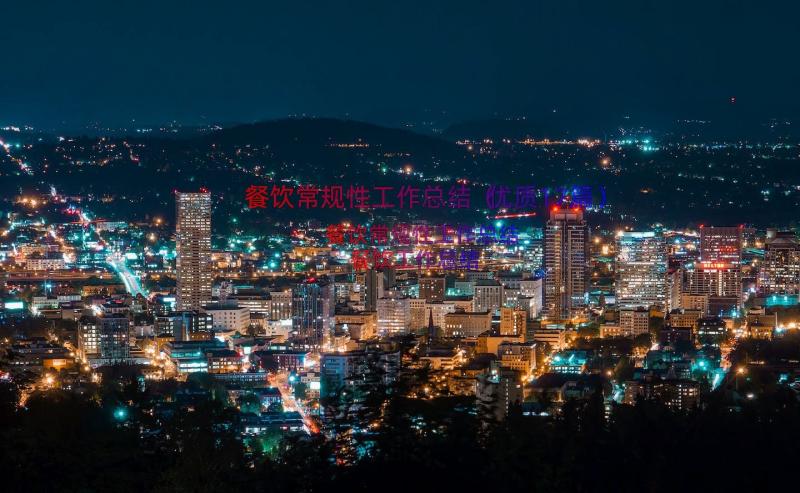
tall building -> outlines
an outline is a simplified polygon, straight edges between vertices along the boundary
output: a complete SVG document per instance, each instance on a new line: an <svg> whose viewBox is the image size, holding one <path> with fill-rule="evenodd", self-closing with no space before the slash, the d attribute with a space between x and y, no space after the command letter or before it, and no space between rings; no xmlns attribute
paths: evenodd
<svg viewBox="0 0 800 493"><path fill-rule="evenodd" d="M578 208L565 209L556 207L550 213L550 218L545 227L545 256L544 260L545 272L545 311L550 318L559 319L568 319L585 305L588 288L588 226L583 217L583 212Z"/></svg>
<svg viewBox="0 0 800 493"><path fill-rule="evenodd" d="M126 316L109 315L100 317L92 316L85 316L80 319L78 334L78 355L85 360L100 360L104 362L114 362L126 360L130 355L130 346L129 321Z"/></svg>
<svg viewBox="0 0 800 493"><path fill-rule="evenodd" d="M742 302L741 262L742 258L742 247L744 240L744 227L700 227L700 262L696 263L694 271L689 271L688 289L691 294L709 294L709 313L716 314L731 311L738 312Z"/></svg>
<svg viewBox="0 0 800 493"><path fill-rule="evenodd" d="M713 315L734 310L738 310L741 306L742 292L740 265L727 262L700 261L696 263L693 268L687 270L683 293L694 295L708 295L708 312Z"/></svg>
<svg viewBox="0 0 800 493"><path fill-rule="evenodd" d="M617 235L616 240L615 282L616 302L618 306L643 306L648 307L654 305L664 306L667 298L667 256L666 245L663 238L653 232L622 232Z"/></svg>
<svg viewBox="0 0 800 493"><path fill-rule="evenodd" d="M743 240L743 228L739 227L700 227L700 253L702 261L719 262L725 262L739 265L741 262L741 251Z"/></svg>
<svg viewBox="0 0 800 493"><path fill-rule="evenodd" d="M758 282L759 290L766 294L776 293L791 294L796 294L800 292L800 244L793 232L777 232L774 237L767 241L764 258Z"/></svg>
<svg viewBox="0 0 800 493"><path fill-rule="evenodd" d="M313 346L322 346L329 331L333 327L335 303L333 286L328 283L314 279L299 283L292 291L292 327L295 337Z"/></svg>
<svg viewBox="0 0 800 493"><path fill-rule="evenodd" d="M212 295L211 244L211 195L207 192L192 193L176 192L176 245L177 257L176 261L177 281L177 307L178 311L193 310L198 310L205 304L211 301Z"/></svg>
<svg viewBox="0 0 800 493"><path fill-rule="evenodd" d="M364 273L365 307L365 311L376 311L377 307L377 300L385 295L386 291L394 286L396 277L394 268L374 269L369 269Z"/></svg>
<svg viewBox="0 0 800 493"><path fill-rule="evenodd" d="M407 333L410 326L411 320L410 300L397 291L390 290L386 293L386 297L379 299L377 303L378 331L380 336L403 334Z"/></svg>

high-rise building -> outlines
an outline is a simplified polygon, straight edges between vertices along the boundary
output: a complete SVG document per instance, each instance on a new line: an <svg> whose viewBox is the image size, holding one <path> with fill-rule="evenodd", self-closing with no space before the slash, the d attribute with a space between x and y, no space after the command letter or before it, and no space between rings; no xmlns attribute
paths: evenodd
<svg viewBox="0 0 800 493"><path fill-rule="evenodd" d="M691 294L709 294L709 312L713 314L726 313L732 310L737 312L741 306L742 292L741 270L742 250L744 239L744 227L700 227L700 262L696 263L694 271L689 271L688 289Z"/></svg>
<svg viewBox="0 0 800 493"><path fill-rule="evenodd" d="M394 268L374 269L369 269L364 273L365 307L365 311L376 311L377 307L377 300L382 297L386 291L394 286L396 277Z"/></svg>
<svg viewBox="0 0 800 493"><path fill-rule="evenodd" d="M181 311L190 310L198 310L205 304L211 301L212 293L211 246L211 197L209 192L190 193L176 192L176 246L177 256L176 260L177 282L177 309Z"/></svg>
<svg viewBox="0 0 800 493"><path fill-rule="evenodd" d="M741 278L741 270L739 265L722 261L715 262L711 261L702 261L695 263L694 267L686 271L686 278L684 286L684 293L695 295L708 295L708 313L715 315L740 308L742 295Z"/></svg>
<svg viewBox="0 0 800 493"><path fill-rule="evenodd" d="M105 360L116 362L123 361L129 358L130 354L130 342L129 319L125 316L104 316L100 318L100 357Z"/></svg>
<svg viewBox="0 0 800 493"><path fill-rule="evenodd" d="M126 316L111 315L102 317L90 316L85 316L80 319L78 334L78 355L85 360L99 360L103 362L117 362L126 360L130 355L130 346L129 321Z"/></svg>
<svg viewBox="0 0 800 493"><path fill-rule="evenodd" d="M567 209L557 207L552 209L545 230L545 305L544 309L550 318L559 319L569 318L585 305L588 289L588 227L582 212L578 207Z"/></svg>
<svg viewBox="0 0 800 493"><path fill-rule="evenodd" d="M387 292L385 297L379 299L377 303L378 331L380 336L403 334L407 333L410 326L411 320L410 299L406 298L398 291L391 290Z"/></svg>
<svg viewBox="0 0 800 493"><path fill-rule="evenodd" d="M329 330L333 328L335 303L333 285L316 279L311 279L298 284L292 291L292 327L296 338L300 339L307 344L320 347L328 334Z"/></svg>
<svg viewBox="0 0 800 493"><path fill-rule="evenodd" d="M739 265L741 262L741 251L743 240L743 228L739 227L700 227L700 255L702 261L713 262L725 262Z"/></svg>
<svg viewBox="0 0 800 493"><path fill-rule="evenodd" d="M648 307L653 305L664 306L667 298L667 257L666 246L663 238L653 232L620 232L616 238L616 255L615 276L616 302L618 306L643 306Z"/></svg>
<svg viewBox="0 0 800 493"><path fill-rule="evenodd" d="M791 294L800 293L800 244L793 232L777 232L773 238L768 239L765 250L765 254L758 282L759 290L766 294L776 293Z"/></svg>

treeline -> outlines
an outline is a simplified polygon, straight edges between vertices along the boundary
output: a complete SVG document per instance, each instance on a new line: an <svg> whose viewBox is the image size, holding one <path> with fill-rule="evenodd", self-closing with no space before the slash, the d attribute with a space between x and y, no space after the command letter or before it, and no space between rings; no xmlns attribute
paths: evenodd
<svg viewBox="0 0 800 493"><path fill-rule="evenodd" d="M372 491L679 491L770 491L793 481L797 447L800 442L800 407L793 391L781 386L739 406L731 406L724 393L713 394L701 409L677 414L655 403L641 402L636 406L616 406L609 413L601 399L567 403L558 418L524 417L519 409L512 409L508 419L498 424L482 420L470 405L452 399L416 400L393 397L382 406L382 423L326 441L320 437L285 437L273 449L256 452L247 449L231 427L238 413L210 397L162 425L158 447L139 435L141 430L152 428L152 416L132 406L123 423L114 416L117 405L143 398L134 385L81 394L54 391L29 397L23 410L14 406L19 393L10 384L1 384L0 461L4 468L3 491L66 491L275 492Z"/></svg>

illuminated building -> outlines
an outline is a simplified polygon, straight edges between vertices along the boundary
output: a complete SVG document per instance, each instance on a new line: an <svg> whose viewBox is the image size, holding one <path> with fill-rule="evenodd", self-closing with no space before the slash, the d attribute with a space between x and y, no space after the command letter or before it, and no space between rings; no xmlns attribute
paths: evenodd
<svg viewBox="0 0 800 493"><path fill-rule="evenodd" d="M164 344L163 350L171 364L173 369L179 373L208 372L208 362L207 353L212 350L225 349L225 345L216 339L201 341L174 341Z"/></svg>
<svg viewBox="0 0 800 493"><path fill-rule="evenodd" d="M518 371L525 375L529 375L534 371L536 366L535 355L535 343L518 343L504 342L499 345L497 354L499 363L502 368L506 368Z"/></svg>
<svg viewBox="0 0 800 493"><path fill-rule="evenodd" d="M211 238L211 196L209 192L192 193L176 192L176 240L177 310L198 310L203 305L211 301L212 293Z"/></svg>
<svg viewBox="0 0 800 493"><path fill-rule="evenodd" d="M99 335L100 325L97 317L85 316L79 320L78 339L78 354L82 359L87 360L91 357L97 357L99 354L99 345L100 339Z"/></svg>
<svg viewBox="0 0 800 493"><path fill-rule="evenodd" d="M701 310L695 309L690 309L677 309L670 312L666 320L666 323L673 327L684 328L696 328L697 322L704 314Z"/></svg>
<svg viewBox="0 0 800 493"><path fill-rule="evenodd" d="M367 270L364 274L365 311L375 311L377 306L377 300L385 295L386 291L394 286L395 282L395 270L390 268L384 269L373 269Z"/></svg>
<svg viewBox="0 0 800 493"><path fill-rule="evenodd" d="M488 331L478 336L475 348L476 353L490 353L496 355L500 344L509 342L510 343L523 343L525 338L524 335L501 335L492 331Z"/></svg>
<svg viewBox="0 0 800 493"><path fill-rule="evenodd" d="M428 312L426 309L427 302L423 299L413 298L409 298L410 318L410 328L413 332L426 326L428 322Z"/></svg>
<svg viewBox="0 0 800 493"><path fill-rule="evenodd" d="M566 345L566 331L562 328L551 328L542 328L534 330L534 341L543 344L548 344L552 349L557 351L563 349Z"/></svg>
<svg viewBox="0 0 800 493"><path fill-rule="evenodd" d="M579 208L566 209L554 208L550 213L550 218L545 227L545 254L544 263L545 271L544 310L549 317L555 319L567 319L575 315L586 303L588 287L588 227Z"/></svg>
<svg viewBox="0 0 800 493"><path fill-rule="evenodd" d="M695 294L683 293L680 298L680 308L691 310L699 310L704 315L708 313L709 307L709 296L706 294Z"/></svg>
<svg viewBox="0 0 800 493"><path fill-rule="evenodd" d="M500 335L514 335L525 334L527 321L527 312L524 310L502 307L500 310Z"/></svg>
<svg viewBox="0 0 800 493"><path fill-rule="evenodd" d="M492 416L497 420L502 420L506 418L512 405L520 405L524 397L521 381L521 375L518 371L500 367L493 365L487 373L479 375L476 390L476 399L479 412Z"/></svg>
<svg viewBox="0 0 800 493"><path fill-rule="evenodd" d="M240 372L242 369L242 357L235 351L226 348L224 349L211 349L206 352L207 362L207 369L208 373L218 374L219 373L229 373Z"/></svg>
<svg viewBox="0 0 800 493"><path fill-rule="evenodd" d="M205 339L210 337L213 326L213 318L209 314L196 311L186 311L182 312L172 312L165 315L160 315L155 318L155 327L157 335L169 334L177 341Z"/></svg>
<svg viewBox="0 0 800 493"><path fill-rule="evenodd" d="M543 278L538 277L531 279L525 279L520 282L520 296L529 299L527 304L524 308L529 311L529 318L536 318L541 312L543 305Z"/></svg>
<svg viewBox="0 0 800 493"><path fill-rule="evenodd" d="M380 336L391 335L404 334L408 332L411 321L410 300L396 291L391 290L387 292L387 297L380 298L377 303L378 332Z"/></svg>
<svg viewBox="0 0 800 493"><path fill-rule="evenodd" d="M491 329L491 315L488 311L480 312L471 312L457 311L445 314L444 328L446 337L459 337L474 338Z"/></svg>
<svg viewBox="0 0 800 493"><path fill-rule="evenodd" d="M739 227L700 227L700 255L702 261L730 263L736 265L741 264L741 250L743 242L743 228Z"/></svg>
<svg viewBox="0 0 800 493"><path fill-rule="evenodd" d="M35 254L27 257L24 261L26 270L34 271L43 271L62 270L66 268L66 264L62 253L54 252L49 252L43 255Z"/></svg>
<svg viewBox="0 0 800 493"><path fill-rule="evenodd" d="M700 345L709 345L719 347L720 343L724 341L726 337L727 328L725 323L720 317L706 317L698 320L697 323L696 337L697 341Z"/></svg>
<svg viewBox="0 0 800 493"><path fill-rule="evenodd" d="M377 312L366 312L340 313L335 314L335 321L336 325L345 324L351 329L355 325L360 325L357 336L353 337L352 329L351 336L354 339L369 339L375 337L377 331L378 319Z"/></svg>
<svg viewBox="0 0 800 493"><path fill-rule="evenodd" d="M240 307L247 308L251 314L257 313L260 314L271 314L272 302L271 298L267 293L249 294L236 293L226 296L224 301L234 303Z"/></svg>
<svg viewBox="0 0 800 493"><path fill-rule="evenodd" d="M737 309L741 306L742 291L741 284L741 270L740 265L722 261L700 261L695 264L693 268L687 270L684 292L693 295L708 295L708 313L715 315Z"/></svg>
<svg viewBox="0 0 800 493"><path fill-rule="evenodd" d="M683 282L684 272L682 268L677 268L668 270L667 277L667 296L666 309L668 312L674 309L682 307L681 302L681 297L684 289Z"/></svg>
<svg viewBox="0 0 800 493"><path fill-rule="evenodd" d="M446 279L443 277L423 277L419 279L419 298L424 299L428 302L440 302L444 301L446 284Z"/></svg>
<svg viewBox="0 0 800 493"><path fill-rule="evenodd" d="M586 351L574 350L556 352L549 361L549 370L554 373L580 374L585 372L588 360L588 354Z"/></svg>
<svg viewBox="0 0 800 493"><path fill-rule="evenodd" d="M445 318L446 314L454 312L456 308L455 304L451 302L434 302L425 304L425 310L428 315L429 319L435 327L441 328L445 326Z"/></svg>
<svg viewBox="0 0 800 493"><path fill-rule="evenodd" d="M292 326L294 337L314 346L320 346L329 332L333 327L335 302L334 297L334 291L332 285L326 282L315 279L311 279L298 284L292 291Z"/></svg>
<svg viewBox="0 0 800 493"><path fill-rule="evenodd" d="M288 289L284 291L272 291L269 293L271 301L270 306L270 320L288 320L292 318L292 291Z"/></svg>
<svg viewBox="0 0 800 493"><path fill-rule="evenodd" d="M800 294L800 244L793 232L777 232L775 236L767 241L764 258L758 281L759 290L765 294L779 293L784 294Z"/></svg>
<svg viewBox="0 0 800 493"><path fill-rule="evenodd" d="M603 338L628 337L632 334L628 331L623 329L620 325L616 324L600 324L600 337Z"/></svg>
<svg viewBox="0 0 800 493"><path fill-rule="evenodd" d="M615 272L616 304L621 307L650 306L665 306L667 294L667 254L664 239L653 232L620 232L616 238L616 257Z"/></svg>
<svg viewBox="0 0 800 493"><path fill-rule="evenodd" d="M626 382L623 403L630 405L635 405L638 399L654 400L662 403L674 410L690 410L696 406L699 394L699 383L693 380L673 378L661 379L657 377L648 376L644 379Z"/></svg>
<svg viewBox="0 0 800 493"><path fill-rule="evenodd" d="M89 316L80 317L78 333L78 353L81 358L100 363L107 363L123 361L129 358L130 350L129 319L124 316L110 315L101 317Z"/></svg>
<svg viewBox="0 0 800 493"><path fill-rule="evenodd" d="M475 285L473 298L474 310L477 312L488 311L493 314L499 309L502 304L503 288L498 282L489 280L478 280Z"/></svg>
<svg viewBox="0 0 800 493"><path fill-rule="evenodd" d="M215 331L228 332L237 331L241 333L245 333L250 323L250 313L248 308L240 307L234 303L232 304L215 304L205 305L202 309L203 312L209 314L213 320L213 327Z"/></svg>
<svg viewBox="0 0 800 493"><path fill-rule="evenodd" d="M700 260L687 273L686 292L690 294L705 294L709 296L708 313L716 315L725 312L738 311L741 306L742 293L741 272L741 267L743 236L743 228L737 227L700 227Z"/></svg>
<svg viewBox="0 0 800 493"><path fill-rule="evenodd" d="M633 307L623 308L619 310L619 324L623 332L634 337L649 332L649 309L641 306L637 307Z"/></svg>

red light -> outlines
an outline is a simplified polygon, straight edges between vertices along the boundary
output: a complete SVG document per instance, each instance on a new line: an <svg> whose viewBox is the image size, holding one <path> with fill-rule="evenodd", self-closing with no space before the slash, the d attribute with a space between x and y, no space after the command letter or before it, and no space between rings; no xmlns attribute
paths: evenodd
<svg viewBox="0 0 800 493"><path fill-rule="evenodd" d="M560 210L560 209L558 205L554 205L552 209L553 212L556 212Z"/></svg>

